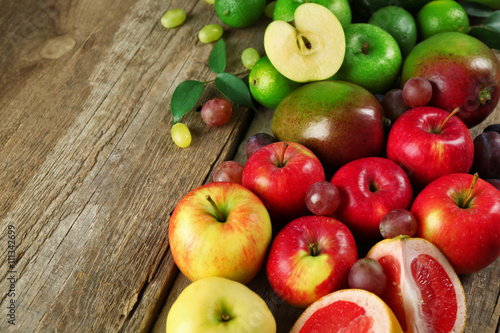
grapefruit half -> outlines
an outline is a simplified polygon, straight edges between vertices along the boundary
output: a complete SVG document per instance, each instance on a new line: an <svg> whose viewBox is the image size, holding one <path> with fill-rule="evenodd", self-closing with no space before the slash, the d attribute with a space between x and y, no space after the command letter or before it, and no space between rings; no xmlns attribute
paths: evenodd
<svg viewBox="0 0 500 333"><path fill-rule="evenodd" d="M393 311L398 319L404 331L409 333L424 332L434 332L439 333L460 332L464 330L466 318L466 298L460 280L445 256L433 243L421 238L396 237L392 239L386 239L375 244L368 253L366 257L378 260L383 267L387 278L387 287L381 297Z"/></svg>
<svg viewBox="0 0 500 333"><path fill-rule="evenodd" d="M369 333L403 333L402 329L396 317L390 308L376 295L368 291L360 289L342 289L324 296L313 303L304 311L295 323L290 332L291 333Z"/></svg>

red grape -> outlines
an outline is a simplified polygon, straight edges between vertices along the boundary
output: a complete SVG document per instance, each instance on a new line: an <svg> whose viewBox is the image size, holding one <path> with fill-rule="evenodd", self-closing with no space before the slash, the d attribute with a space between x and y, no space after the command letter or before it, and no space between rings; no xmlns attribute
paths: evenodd
<svg viewBox="0 0 500 333"><path fill-rule="evenodd" d="M335 185L330 182L326 181L322 181L313 184L309 188L306 193L305 199L305 203L307 207L313 214L318 215L330 215L335 212L338 207L340 203L340 193L338 189Z"/></svg>
<svg viewBox="0 0 500 333"><path fill-rule="evenodd" d="M275 137L269 134L265 133L258 133L253 135L247 140L246 148L247 158L247 159L256 151L261 148L271 143L279 141Z"/></svg>
<svg viewBox="0 0 500 333"><path fill-rule="evenodd" d="M379 227L382 237L387 238L392 238L401 235L405 235L411 237L415 235L417 228L417 223L416 219L413 214L409 211L405 209L395 209L386 214L382 219Z"/></svg>
<svg viewBox="0 0 500 333"><path fill-rule="evenodd" d="M201 115L202 119L206 124L211 126L218 127L223 125L228 122L231 116L232 112L232 107L229 101L221 98L215 98L206 102L203 106L201 110Z"/></svg>
<svg viewBox="0 0 500 333"><path fill-rule="evenodd" d="M432 86L430 82L426 79L421 77L413 77L406 82L403 87L402 94L404 100L407 105L411 107L424 106L429 102L432 96Z"/></svg>
<svg viewBox="0 0 500 333"><path fill-rule="evenodd" d="M387 278L382 266L377 260L368 258L361 258L351 267L348 276L348 282L349 288L356 289L363 289L371 292L379 296L381 296L385 290L387 282Z"/></svg>
<svg viewBox="0 0 500 333"><path fill-rule="evenodd" d="M411 108L404 102L401 89L392 89L385 94L383 98L381 103L383 107L385 117L389 118L393 122L400 116L405 112Z"/></svg>
<svg viewBox="0 0 500 333"><path fill-rule="evenodd" d="M213 173L213 182L231 182L241 184L242 182L243 165L235 161L224 161L218 165L215 169Z"/></svg>

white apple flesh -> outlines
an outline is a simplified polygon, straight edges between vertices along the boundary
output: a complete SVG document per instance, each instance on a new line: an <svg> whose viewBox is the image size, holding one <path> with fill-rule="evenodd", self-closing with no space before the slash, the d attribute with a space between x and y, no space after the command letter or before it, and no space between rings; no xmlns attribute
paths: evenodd
<svg viewBox="0 0 500 333"><path fill-rule="evenodd" d="M280 73L292 81L301 82L315 81L328 79L338 71L344 59L345 51L345 37L343 28L336 16L324 6L313 3L305 3L296 8L294 16L295 27L284 21L277 20L270 23L266 29L264 37L264 45L266 54L273 65Z"/></svg>

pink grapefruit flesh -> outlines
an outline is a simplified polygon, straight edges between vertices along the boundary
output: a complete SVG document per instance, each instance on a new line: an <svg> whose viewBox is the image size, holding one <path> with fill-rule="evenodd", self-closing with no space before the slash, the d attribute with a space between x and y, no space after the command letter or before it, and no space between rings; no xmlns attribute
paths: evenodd
<svg viewBox="0 0 500 333"><path fill-rule="evenodd" d="M367 257L378 260L383 267L386 274L389 286L381 297L394 312L405 332L434 332L439 333L462 332L465 326L466 314L465 296L461 283L452 267L442 252L433 244L421 238L398 237L379 242L368 252Z"/></svg>
<svg viewBox="0 0 500 333"><path fill-rule="evenodd" d="M394 314L391 310L379 297L372 293L361 289L344 289L329 294L321 298L309 306L299 318L289 333L306 333L310 332L321 333L333 333L337 332L350 333L376 333L403 332Z"/></svg>

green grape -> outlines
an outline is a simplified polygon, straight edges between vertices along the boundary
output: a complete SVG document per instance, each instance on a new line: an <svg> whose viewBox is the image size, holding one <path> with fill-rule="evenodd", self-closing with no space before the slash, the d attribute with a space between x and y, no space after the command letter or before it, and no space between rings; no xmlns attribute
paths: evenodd
<svg viewBox="0 0 500 333"><path fill-rule="evenodd" d="M185 124L181 123L177 123L172 126L171 131L171 135L172 139L176 145L182 148L188 147L190 145L191 141L191 134L189 129Z"/></svg>
<svg viewBox="0 0 500 333"><path fill-rule="evenodd" d="M210 4L214 4L215 0L205 0L206 2Z"/></svg>
<svg viewBox="0 0 500 333"><path fill-rule="evenodd" d="M221 26L217 24L209 24L204 27L200 30L198 35L199 39L202 43L210 43L216 41L222 36L223 32L223 30Z"/></svg>
<svg viewBox="0 0 500 333"><path fill-rule="evenodd" d="M259 53L256 49L252 48L248 48L243 51L241 56L241 60L244 66L248 69L252 69L256 62L260 59L260 55Z"/></svg>
<svg viewBox="0 0 500 333"><path fill-rule="evenodd" d="M264 14L267 15L265 16L272 19L273 17L273 15L276 4L277 1L270 1L266 6L264 10Z"/></svg>
<svg viewBox="0 0 500 333"><path fill-rule="evenodd" d="M179 8L177 9L173 9L168 11L162 16L161 20L161 24L166 28L172 28L176 27L180 25L184 22L186 18L186 14L184 10Z"/></svg>

